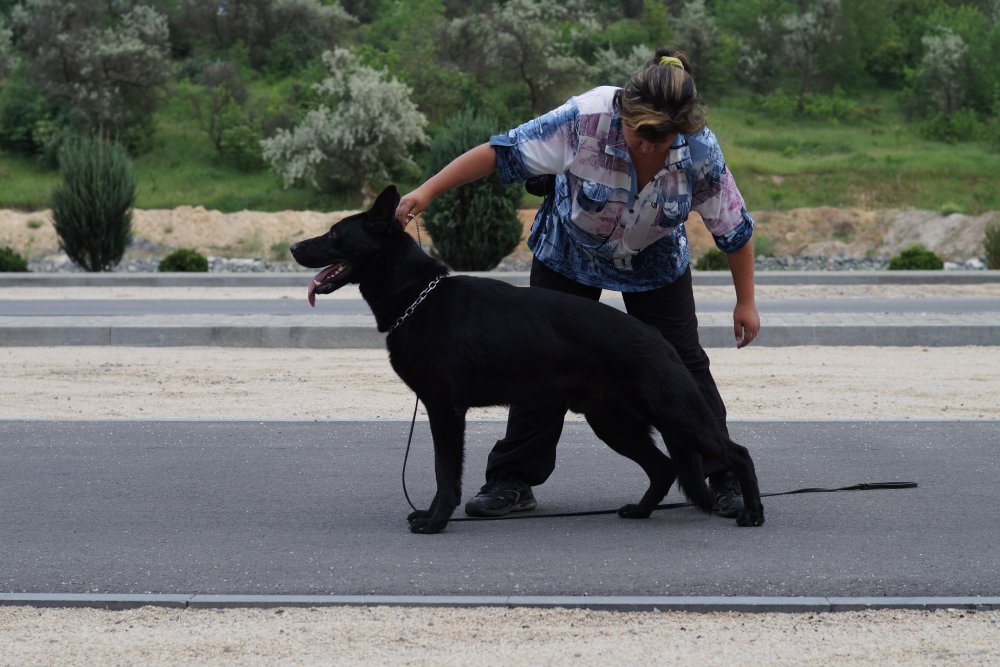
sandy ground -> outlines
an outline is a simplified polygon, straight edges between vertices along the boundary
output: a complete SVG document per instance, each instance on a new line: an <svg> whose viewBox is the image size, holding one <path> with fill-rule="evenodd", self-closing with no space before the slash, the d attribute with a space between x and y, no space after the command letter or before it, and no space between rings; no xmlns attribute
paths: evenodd
<svg viewBox="0 0 1000 667"><path fill-rule="evenodd" d="M393 373L383 350L328 350L220 348L134 348L108 347L0 348L0 419L112 419L399 420L411 418L415 397ZM753 420L1000 419L1000 351L994 348L751 347L740 350L722 348L710 350L714 372L732 420ZM505 419L505 408L470 410L469 419ZM325 388L323 401L313 400L317 386Z"/></svg>
<svg viewBox="0 0 1000 667"><path fill-rule="evenodd" d="M1000 665L1000 612L892 611L822 614L745 614L623 613L574 610L357 608L182 610L151 608L123 611L0 607L0 665L296 665L411 664L415 665L530 664L634 665L673 662L725 665L736 663L771 665L829 664ZM409 419L414 397L391 371L383 350L334 350L84 347L0 348L0 419L247 419ZM977 347L927 348L817 347L773 348L751 346L745 349L711 349L714 371L733 420L1000 419L1000 349ZM1000 297L1000 285L961 286L758 287L760 298L907 298L961 296ZM5 289L4 298L43 299L74 298L150 299L150 290L140 288L40 290ZM248 293L240 289L157 289L155 298L253 298L304 299L305 288ZM698 299L732 298L731 288L698 287ZM471 412L469 419L504 419L504 409ZM328 388L321 403L311 399L316 387Z"/></svg>
<svg viewBox="0 0 1000 667"><path fill-rule="evenodd" d="M380 607L258 610L172 610L147 608L123 612L0 608L0 664L5 665L311 665L627 665L684 664L719 665L991 665L1000 660L1000 612L937 611L848 612L832 614L744 614L624 613L560 610L490 609L409 609Z"/></svg>

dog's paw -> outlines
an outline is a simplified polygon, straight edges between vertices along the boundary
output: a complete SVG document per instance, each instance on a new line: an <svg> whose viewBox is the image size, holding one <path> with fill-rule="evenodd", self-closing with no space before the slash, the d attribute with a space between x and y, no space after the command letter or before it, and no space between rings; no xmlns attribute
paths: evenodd
<svg viewBox="0 0 1000 667"><path fill-rule="evenodd" d="M411 523L418 519L425 519L431 516L431 512L428 510L417 510L410 513L407 517L407 521Z"/></svg>
<svg viewBox="0 0 1000 667"><path fill-rule="evenodd" d="M737 524L741 527L760 526L764 524L765 518L764 520L763 507L755 510L745 509L737 516Z"/></svg>
<svg viewBox="0 0 1000 667"><path fill-rule="evenodd" d="M447 524L447 522L433 521L425 517L419 517L410 520L410 531L419 534L433 534L441 532Z"/></svg>
<svg viewBox="0 0 1000 667"><path fill-rule="evenodd" d="M622 518L639 519L649 518L651 512L648 510L642 510L638 504L629 504L620 508L617 512L618 516Z"/></svg>

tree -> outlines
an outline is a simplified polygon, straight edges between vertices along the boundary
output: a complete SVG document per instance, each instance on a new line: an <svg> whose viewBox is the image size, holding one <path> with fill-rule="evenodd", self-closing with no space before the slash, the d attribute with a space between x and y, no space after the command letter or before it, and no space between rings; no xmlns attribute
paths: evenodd
<svg viewBox="0 0 1000 667"><path fill-rule="evenodd" d="M19 60L13 46L12 37L12 31L7 25L2 15L0 15L0 83L4 82L11 72L17 67Z"/></svg>
<svg viewBox="0 0 1000 667"><path fill-rule="evenodd" d="M562 32L585 13L581 3L570 2L554 3L547 0L510 0L493 5L484 13L454 19L448 29L451 50L460 55L468 69L473 71L482 85L494 84L497 76L516 81L525 88L532 113L541 113L555 107L576 90L587 74L586 62L571 53Z"/></svg>
<svg viewBox="0 0 1000 667"><path fill-rule="evenodd" d="M626 54L620 54L611 47L600 50L595 55L591 78L595 85L622 85L648 61L655 50L647 45L643 44L635 46Z"/></svg>
<svg viewBox="0 0 1000 667"><path fill-rule="evenodd" d="M453 60L443 37L446 26L444 3L440 0L393 0L386 5L373 22L363 28L364 44L356 53L363 63L376 68L385 68L412 89L414 102L431 121L439 123L465 102L472 78L463 71L463 63Z"/></svg>
<svg viewBox="0 0 1000 667"><path fill-rule="evenodd" d="M924 88L929 98L943 114L950 116L962 106L963 92L959 75L965 68L968 48L963 39L948 28L939 28L922 39L925 51L917 70L917 77L925 84Z"/></svg>
<svg viewBox="0 0 1000 667"><path fill-rule="evenodd" d="M784 31L782 39L783 51L788 66L796 75L798 82L798 110L803 112L805 105L805 96L818 69L817 65L819 58L823 51L836 45L839 38L837 25L841 10L840 0L810 0L809 8L799 13L792 13L783 17L781 24Z"/></svg>
<svg viewBox="0 0 1000 667"><path fill-rule="evenodd" d="M781 20L787 7L783 0L714 0L711 5L720 35L720 42L725 43L730 65L711 79L719 85L746 87L757 93L764 93L774 88L777 82L777 63L781 62Z"/></svg>
<svg viewBox="0 0 1000 667"><path fill-rule="evenodd" d="M240 78L237 67L231 62L218 60L205 66L200 77L200 91L190 97L192 105L202 130L206 132L217 154L221 155L223 133L233 124L229 119L235 115L240 122L243 117L242 108L248 98L248 92L246 86Z"/></svg>
<svg viewBox="0 0 1000 667"><path fill-rule="evenodd" d="M318 0L190 0L183 4L172 21L179 40L201 46L216 55L240 44L245 49L251 66L258 70L266 70L276 74L286 74L297 70L332 46L356 20L338 3L329 3Z"/></svg>
<svg viewBox="0 0 1000 667"><path fill-rule="evenodd" d="M719 34L714 18L709 12L705 0L691 0L685 4L677 21L678 45L685 50L690 57L696 80L700 82L703 78L698 75L707 68L709 56L713 51L718 38Z"/></svg>
<svg viewBox="0 0 1000 667"><path fill-rule="evenodd" d="M261 142L265 160L271 164L286 185L307 182L325 192L345 186L357 187L367 200L374 194L372 180L387 178L391 168L400 162L411 165L410 146L427 142L424 130L427 120L412 102L410 89L384 72L360 65L352 53L343 48L323 53L323 61L330 76L314 87L324 103L307 113L301 123L292 129L279 130L275 136Z"/></svg>
<svg viewBox="0 0 1000 667"><path fill-rule="evenodd" d="M950 83L960 94L960 107L973 110L982 115L997 115L1000 109L997 105L1000 100L1000 70L997 66L997 61L1000 56L1000 23L993 21L986 12L968 5L956 7L941 8L930 15L931 30L921 40L924 51L917 69L924 70L930 65L926 62L930 48L944 48L946 57L957 58L964 65L955 71ZM938 41L942 30L946 30L964 43L964 55L955 54L947 55L947 50L960 47L938 44L928 48L927 38L931 37Z"/></svg>
<svg viewBox="0 0 1000 667"><path fill-rule="evenodd" d="M138 4L123 11L108 9L122 5L94 0L23 0L10 12L16 48L29 64L32 80L62 123L84 132L99 132L120 137L134 149L144 144L152 134L153 116L164 88L171 76L166 18L151 7Z"/></svg>

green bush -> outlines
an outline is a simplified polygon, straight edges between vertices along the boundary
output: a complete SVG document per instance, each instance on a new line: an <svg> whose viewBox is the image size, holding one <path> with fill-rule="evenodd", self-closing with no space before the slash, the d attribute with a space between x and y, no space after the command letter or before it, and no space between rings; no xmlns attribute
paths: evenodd
<svg viewBox="0 0 1000 667"><path fill-rule="evenodd" d="M425 226L433 240L433 252L452 269L462 271L484 271L494 269L501 260L513 251L521 240L522 226L517 216L517 208L524 192L521 184L503 185L495 172L490 177L458 187L437 197L424 213ZM494 120L476 115L470 111L462 111L449 119L430 145L427 175L435 173L460 154L484 141L498 129Z"/></svg>
<svg viewBox="0 0 1000 667"><path fill-rule="evenodd" d="M830 120L853 121L862 116L859 103L844 97L843 91L837 89L831 96L817 93L807 93L801 99L796 95L778 90L757 98L759 109L773 118L794 118L801 117L827 121ZM867 117L876 117L881 113L877 107L869 107L864 112Z"/></svg>
<svg viewBox="0 0 1000 667"><path fill-rule="evenodd" d="M221 134L220 152L223 162L241 171L246 172L262 171L266 166L262 154L260 143L262 137L259 131L247 125L240 125L224 129Z"/></svg>
<svg viewBox="0 0 1000 667"><path fill-rule="evenodd" d="M919 244L915 244L901 251L899 255L892 257L888 266L889 270L938 270L943 269L943 262L938 255L924 246Z"/></svg>
<svg viewBox="0 0 1000 667"><path fill-rule="evenodd" d="M710 271L727 270L729 267L728 259L725 253L715 247L710 247L696 260L695 269L702 271Z"/></svg>
<svg viewBox="0 0 1000 667"><path fill-rule="evenodd" d="M132 165L124 148L117 144L93 136L70 141L60 153L60 171L62 182L52 191L51 202L53 220L60 246L74 263L91 272L109 270L119 263L132 238L132 211L135 199L136 181Z"/></svg>
<svg viewBox="0 0 1000 667"><path fill-rule="evenodd" d="M158 266L158 271L163 272L208 272L208 259L193 249L187 248L179 248L166 255L161 261Z"/></svg>
<svg viewBox="0 0 1000 667"><path fill-rule="evenodd" d="M986 138L988 134L988 126L981 121L973 110L967 109L959 109L951 115L936 113L928 117L918 125L918 131L920 135L928 139L951 143L975 141L981 137Z"/></svg>
<svg viewBox="0 0 1000 667"><path fill-rule="evenodd" d="M984 245L987 268L993 270L1000 269L1000 222L993 221L987 224L985 231L985 236Z"/></svg>
<svg viewBox="0 0 1000 667"><path fill-rule="evenodd" d="M17 252L11 248L6 246L0 246L0 272L29 272L27 261Z"/></svg>
<svg viewBox="0 0 1000 667"><path fill-rule="evenodd" d="M34 136L35 125L46 117L44 99L20 76L15 76L4 83L0 90L0 146L13 152L25 155L33 155L37 149L37 142Z"/></svg>

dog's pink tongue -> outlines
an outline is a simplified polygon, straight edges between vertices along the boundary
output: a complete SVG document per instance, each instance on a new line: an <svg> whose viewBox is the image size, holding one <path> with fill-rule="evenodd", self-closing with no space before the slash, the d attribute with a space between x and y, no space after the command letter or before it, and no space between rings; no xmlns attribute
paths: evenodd
<svg viewBox="0 0 1000 667"><path fill-rule="evenodd" d="M309 303L311 307L315 307L315 294L316 284L315 279L309 283L307 298Z"/></svg>
<svg viewBox="0 0 1000 667"><path fill-rule="evenodd" d="M321 284L334 272L338 269L340 265L335 264L325 268L314 276L309 286L307 296L310 306L315 307L316 288Z"/></svg>

